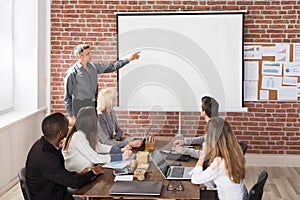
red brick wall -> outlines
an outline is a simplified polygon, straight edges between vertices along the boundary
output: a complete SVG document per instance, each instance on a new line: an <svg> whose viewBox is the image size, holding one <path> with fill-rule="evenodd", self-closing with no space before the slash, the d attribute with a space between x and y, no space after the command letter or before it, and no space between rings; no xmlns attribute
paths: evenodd
<svg viewBox="0 0 300 200"><path fill-rule="evenodd" d="M63 101L63 75L70 65L76 61L72 50L77 43L88 43L93 47L94 61L106 63L116 60L116 17L115 12L170 12L179 9L186 11L233 10L247 10L245 17L245 27L244 32L245 42L284 43L300 43L300 1L278 0L255 1L249 0L231 1L170 0L149 1L145 0L132 0L128 1L116 0L52 0L51 13L51 112L65 112ZM244 102L249 111L245 113L228 112L222 114L230 123L238 138L249 145L248 152L260 154L300 154L300 103L274 102ZM178 113L172 112L163 113L153 112L118 112L120 123L125 132L132 134L143 133L148 129L150 121L155 125L154 129L161 135L173 135L177 133L178 125ZM204 133L205 121L199 119L199 113L182 113L183 120L182 125L183 134L191 136ZM108 87L116 87L116 73L99 75L99 88Z"/></svg>

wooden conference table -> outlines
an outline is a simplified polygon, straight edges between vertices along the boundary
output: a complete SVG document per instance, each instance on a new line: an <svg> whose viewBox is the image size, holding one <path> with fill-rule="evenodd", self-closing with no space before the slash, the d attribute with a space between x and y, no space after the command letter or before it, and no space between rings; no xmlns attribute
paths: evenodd
<svg viewBox="0 0 300 200"><path fill-rule="evenodd" d="M75 191L74 196L83 197L87 199L92 198L112 198L135 199L167 199L194 200L199 199L199 185L194 185L189 181L181 181L181 184L185 190L181 191L168 191L167 188L169 181L164 179L164 178L151 161L150 165L145 177L145 181L162 181L163 185L162 191L160 196L127 196L111 195L109 194L110 190L114 183L114 177L112 169L104 169L104 174L99 176L92 182L80 188ZM172 141L172 137L160 137L156 138L155 147L157 149L167 149L171 147ZM180 162L183 166L195 166L197 159L191 158L188 161ZM172 181L175 185L177 181Z"/></svg>

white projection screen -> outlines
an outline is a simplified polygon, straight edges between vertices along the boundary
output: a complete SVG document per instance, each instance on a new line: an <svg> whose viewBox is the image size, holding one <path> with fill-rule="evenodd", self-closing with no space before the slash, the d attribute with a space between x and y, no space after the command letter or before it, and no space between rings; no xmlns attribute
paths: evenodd
<svg viewBox="0 0 300 200"><path fill-rule="evenodd" d="M132 62L119 70L118 75L119 106L121 110L154 111L200 111L201 98L206 95L212 96L220 103L220 111L242 111L243 101L243 24L244 12L240 11L238 12L192 12L187 13L183 12L175 13L117 13L118 47L118 55L119 59L126 58L136 51L140 51L140 59Z"/></svg>

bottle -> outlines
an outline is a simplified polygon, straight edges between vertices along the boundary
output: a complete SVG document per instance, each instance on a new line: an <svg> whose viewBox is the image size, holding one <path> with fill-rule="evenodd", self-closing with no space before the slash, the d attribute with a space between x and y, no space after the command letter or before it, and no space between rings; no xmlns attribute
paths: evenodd
<svg viewBox="0 0 300 200"><path fill-rule="evenodd" d="M176 136L176 139L183 139L183 137L181 131L181 112L179 112L178 114L179 120L178 118L179 125L178 132Z"/></svg>
<svg viewBox="0 0 300 200"><path fill-rule="evenodd" d="M181 132L181 112L177 113L179 114L178 117L179 117L178 122L179 123L178 132L175 137L174 140L174 141L179 140L184 140L184 139ZM173 144L172 143L171 153L175 153L175 149Z"/></svg>

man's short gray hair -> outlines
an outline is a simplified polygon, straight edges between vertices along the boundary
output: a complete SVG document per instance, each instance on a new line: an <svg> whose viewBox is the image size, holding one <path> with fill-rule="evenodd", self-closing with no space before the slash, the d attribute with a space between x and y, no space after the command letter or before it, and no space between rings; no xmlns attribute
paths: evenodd
<svg viewBox="0 0 300 200"><path fill-rule="evenodd" d="M84 44L80 44L76 46L74 50L74 55L77 56L81 55L85 49L87 49L91 46Z"/></svg>

